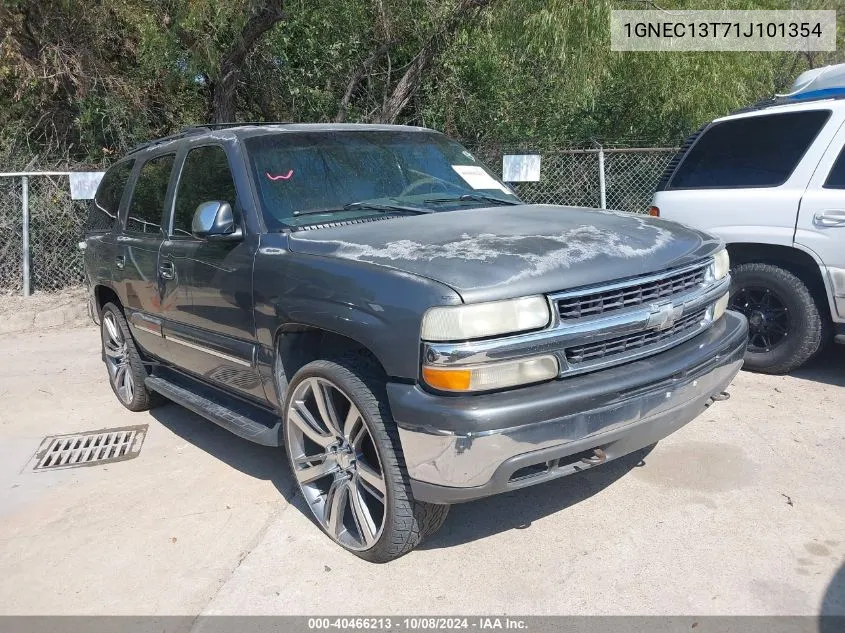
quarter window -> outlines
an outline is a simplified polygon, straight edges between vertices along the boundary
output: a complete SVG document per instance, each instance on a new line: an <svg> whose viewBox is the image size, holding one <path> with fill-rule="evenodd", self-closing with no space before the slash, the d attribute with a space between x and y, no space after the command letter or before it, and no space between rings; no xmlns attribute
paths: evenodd
<svg viewBox="0 0 845 633"><path fill-rule="evenodd" d="M160 233L165 201L170 177L175 158L175 154L168 154L148 160L141 168L133 193L127 217L126 226L127 231L143 233Z"/></svg>
<svg viewBox="0 0 845 633"><path fill-rule="evenodd" d="M104 176L89 206L89 215L84 229L89 232L108 231L112 229L118 214L123 193L133 167L133 161L129 160L118 164L109 169Z"/></svg>
<svg viewBox="0 0 845 633"><path fill-rule="evenodd" d="M669 188L676 189L759 187L772 187L781 185L787 180L829 117L830 110L807 111L756 116L731 120L715 124L706 130L681 163L671 181Z"/></svg>
<svg viewBox="0 0 845 633"><path fill-rule="evenodd" d="M845 148L843 148L839 155L830 172L827 179L824 184L824 188L841 189L845 189Z"/></svg>
<svg viewBox="0 0 845 633"><path fill-rule="evenodd" d="M190 150L186 157L179 183L176 201L172 234L176 236L190 236L193 216L198 204L209 201L226 201L235 209L236 203L236 195L234 182L225 151L221 146L205 146Z"/></svg>

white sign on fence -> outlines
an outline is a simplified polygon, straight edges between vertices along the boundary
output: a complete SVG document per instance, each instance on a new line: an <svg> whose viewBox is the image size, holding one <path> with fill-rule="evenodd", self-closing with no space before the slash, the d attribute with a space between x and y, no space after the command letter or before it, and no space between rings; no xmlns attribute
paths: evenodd
<svg viewBox="0 0 845 633"><path fill-rule="evenodd" d="M540 180L541 155L537 154L530 155L504 155L502 159L503 171L503 176L502 180L506 182L536 182Z"/></svg>
<svg viewBox="0 0 845 633"><path fill-rule="evenodd" d="M69 176L71 195L72 200L78 200L93 199L97 188L105 172L71 172Z"/></svg>

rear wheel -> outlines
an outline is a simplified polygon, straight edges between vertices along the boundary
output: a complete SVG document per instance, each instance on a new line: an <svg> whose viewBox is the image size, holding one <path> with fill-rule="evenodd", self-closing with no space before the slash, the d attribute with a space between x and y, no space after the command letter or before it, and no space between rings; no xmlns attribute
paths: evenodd
<svg viewBox="0 0 845 633"><path fill-rule="evenodd" d="M103 353L109 377L110 384L119 401L130 411L145 411L157 403L156 395L147 390L144 380L148 375L120 307L108 302L102 309L101 318L101 333Z"/></svg>
<svg viewBox="0 0 845 633"><path fill-rule="evenodd" d="M285 444L289 462L302 494L318 526L334 541L363 559L379 563L387 562L406 554L443 524L449 506L414 501L410 488L396 428L388 410L383 380L365 357L354 354L334 361L320 360L308 364L297 372L288 386L284 409Z"/></svg>
<svg viewBox="0 0 845 633"><path fill-rule="evenodd" d="M760 263L747 263L733 268L729 308L743 313L749 321L749 338L745 359L745 368L763 373L778 374L786 373L802 365L820 349L825 331L824 319L807 285L795 274L777 266Z"/></svg>

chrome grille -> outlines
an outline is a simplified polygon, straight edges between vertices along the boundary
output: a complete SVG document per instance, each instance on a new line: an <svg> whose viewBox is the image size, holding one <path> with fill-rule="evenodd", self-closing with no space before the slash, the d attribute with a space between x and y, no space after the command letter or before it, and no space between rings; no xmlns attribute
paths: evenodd
<svg viewBox="0 0 845 633"><path fill-rule="evenodd" d="M622 336L598 342L569 347L565 351L566 361L572 365L602 359L657 344L675 338L679 338L685 334L690 334L699 328L706 316L707 308L703 308L680 318L670 327L663 330L650 330Z"/></svg>
<svg viewBox="0 0 845 633"><path fill-rule="evenodd" d="M656 279L650 277L645 281L632 280L630 285L624 285L620 287L596 292L564 297L557 300L557 307L561 321L596 316L611 311L628 307L641 305L655 300L667 298L702 285L706 279L707 264L703 264L699 267L671 273Z"/></svg>

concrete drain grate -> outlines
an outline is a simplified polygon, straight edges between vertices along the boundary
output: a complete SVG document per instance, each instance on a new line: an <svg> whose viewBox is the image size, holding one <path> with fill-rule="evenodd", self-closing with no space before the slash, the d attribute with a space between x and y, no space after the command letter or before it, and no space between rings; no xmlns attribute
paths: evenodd
<svg viewBox="0 0 845 633"><path fill-rule="evenodd" d="M35 455L34 471L50 470L103 464L132 459L139 454L149 425L134 426L100 430L92 432L45 437Z"/></svg>

